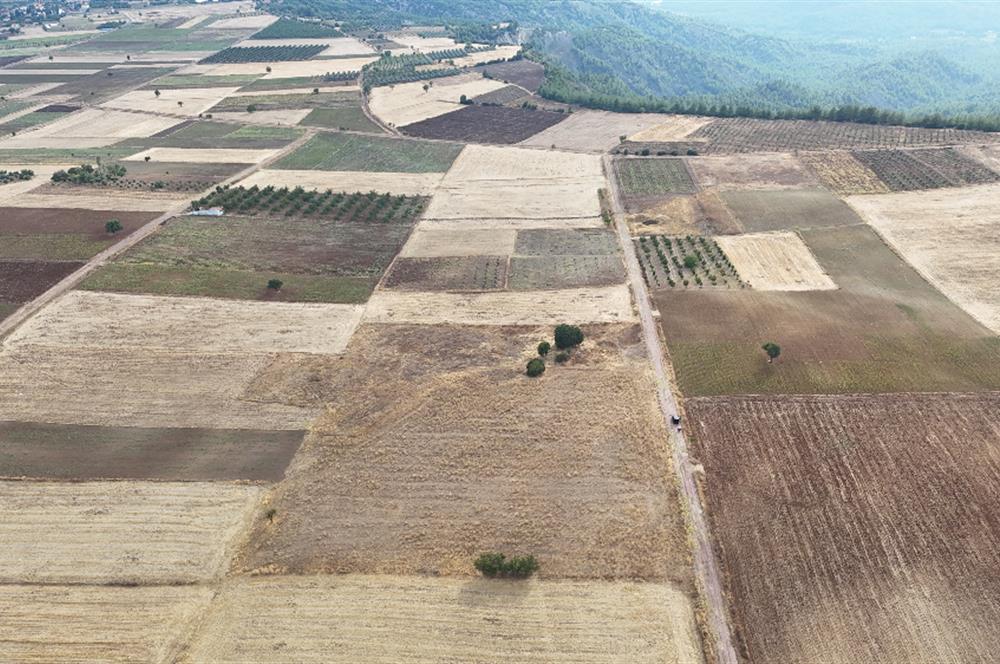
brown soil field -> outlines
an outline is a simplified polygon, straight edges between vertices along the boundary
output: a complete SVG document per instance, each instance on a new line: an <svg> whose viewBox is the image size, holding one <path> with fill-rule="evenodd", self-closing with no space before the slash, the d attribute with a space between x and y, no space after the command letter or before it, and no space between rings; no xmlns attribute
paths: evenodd
<svg viewBox="0 0 1000 664"><path fill-rule="evenodd" d="M795 189L779 191L758 190L754 191L726 191L721 193L722 199L746 232L760 232L809 228L845 226L860 223L860 218L846 203L829 193L820 189Z"/></svg>
<svg viewBox="0 0 1000 664"><path fill-rule="evenodd" d="M822 397L745 397L689 400L686 405L697 442L695 451L705 468L705 493L739 639L747 661L810 664L817 662L988 662L1000 648L1000 555L1000 518L995 510L1000 462L996 447L1000 428L1000 394L949 394Z"/></svg>
<svg viewBox="0 0 1000 664"><path fill-rule="evenodd" d="M900 258L865 224L846 227L799 231L820 266L838 286L838 290L796 292L665 290L654 293L664 334L681 391L688 396L727 394L771 394L919 391L971 391L1000 389L1000 339L946 298ZM760 344L771 340L782 346L781 358L769 365Z"/></svg>
<svg viewBox="0 0 1000 664"><path fill-rule="evenodd" d="M526 59L478 66L476 70L493 79L519 86L533 93L539 89L544 81L544 66Z"/></svg>
<svg viewBox="0 0 1000 664"><path fill-rule="evenodd" d="M569 115L565 121L523 141L523 144L541 147L553 146L558 149L579 151L604 152L619 143L619 137L656 126L661 124L666 116L654 114L625 114L591 110L580 110Z"/></svg>
<svg viewBox="0 0 1000 664"><path fill-rule="evenodd" d="M622 283L626 280L622 258L616 255L554 255L552 256L514 256L510 262L509 287L513 290L526 291L565 288L596 287Z"/></svg>
<svg viewBox="0 0 1000 664"><path fill-rule="evenodd" d="M681 236L689 235L717 235L741 232L741 227L716 190L706 190L693 195L680 195L668 197L664 200L626 217L631 231L633 235L651 234Z"/></svg>
<svg viewBox="0 0 1000 664"><path fill-rule="evenodd" d="M860 162L847 151L825 151L823 152L803 152L798 155L799 159L810 168L824 185L835 193L847 194L886 193L890 190L872 170Z"/></svg>
<svg viewBox="0 0 1000 664"><path fill-rule="evenodd" d="M5 342L8 347L38 345L76 349L112 347L122 349L191 352L272 353L281 352L335 354L343 351L361 318L364 307L356 305L270 302L237 302L204 298L166 297L82 291L69 292L46 307L14 332Z"/></svg>
<svg viewBox="0 0 1000 664"><path fill-rule="evenodd" d="M792 155L776 153L749 154L698 157L685 159L697 183L702 187L716 187L730 189L781 189L811 187L818 184L814 176Z"/></svg>
<svg viewBox="0 0 1000 664"><path fill-rule="evenodd" d="M850 203L893 247L930 282L975 318L995 332L1000 333L1000 300L995 289L1000 282L1000 219L995 203L1000 187L991 185L965 189L851 198Z"/></svg>
<svg viewBox="0 0 1000 664"><path fill-rule="evenodd" d="M487 255L417 258L397 258L383 281L383 286L392 289L423 291L478 291L501 290L506 288L508 275L508 257Z"/></svg>
<svg viewBox="0 0 1000 664"><path fill-rule="evenodd" d="M699 191L684 160L676 158L626 158L615 159L613 169L615 178L625 207L628 212L638 212L644 209L657 206L679 194L693 194Z"/></svg>
<svg viewBox="0 0 1000 664"><path fill-rule="evenodd" d="M614 233L608 230L584 229L561 230L557 229L525 229L517 232L516 246L512 252L522 256L539 256L586 255L591 256L620 254L620 250Z"/></svg>
<svg viewBox="0 0 1000 664"><path fill-rule="evenodd" d="M450 112L407 125L401 130L408 135L427 139L450 140L474 143L511 144L520 142L561 122L567 118L566 114L542 110L528 110L517 107L468 105Z"/></svg>
<svg viewBox="0 0 1000 664"><path fill-rule="evenodd" d="M636 578L670 580L689 588L690 570L670 453L637 329L634 325L585 325L586 342L564 366L552 364L538 381L523 376L524 365L541 339L551 338L551 328L439 326L365 325L358 330L343 361L291 357L277 363L250 394L304 405L330 403L268 503L277 512L274 521L259 520L236 567L248 571L311 573L347 572L473 575L472 560L482 551L495 550L536 555L542 578Z"/></svg>
<svg viewBox="0 0 1000 664"><path fill-rule="evenodd" d="M5 618L0 624L0 660L19 663L90 662L126 663L131 662L167 663L174 660L182 645L194 631L197 622L212 600L213 591L207 587L186 586L125 587L115 586L49 586L13 585L0 587L0 612Z"/></svg>
<svg viewBox="0 0 1000 664"><path fill-rule="evenodd" d="M950 148L902 151L898 150L856 151L852 155L869 168L893 191L904 191L992 183L1000 180L1000 176L976 160Z"/></svg>
<svg viewBox="0 0 1000 664"><path fill-rule="evenodd" d="M419 222L414 231L400 253L400 257L472 256L489 255L508 255L513 254L518 235L518 231L506 229L488 229L461 231L439 230L424 230Z"/></svg>
<svg viewBox="0 0 1000 664"><path fill-rule="evenodd" d="M218 354L102 349L71 349L63 347L23 346L0 351L0 410L5 420L111 426L304 430L316 414L314 410L269 403L251 402L242 398L244 389L271 361L271 356L228 353Z"/></svg>
<svg viewBox="0 0 1000 664"><path fill-rule="evenodd" d="M508 105L514 105L530 96L526 90L516 85L506 85L505 87L477 96L471 100L477 104L486 104L493 105L497 104Z"/></svg>
<svg viewBox="0 0 1000 664"><path fill-rule="evenodd" d="M224 571L236 538L245 530L260 499L261 487L217 483L109 482L60 483L15 481L0 483L0 495L7 512L4 537L0 543L0 583L95 584L141 584L190 583L218 578Z"/></svg>
<svg viewBox="0 0 1000 664"><path fill-rule="evenodd" d="M112 208L126 212L156 212L161 213L174 207L183 202L191 193L173 192L132 191L124 189L64 186L46 184L33 191L5 203L8 207L77 209L81 208L100 209Z"/></svg>
<svg viewBox="0 0 1000 664"><path fill-rule="evenodd" d="M573 320L579 323L608 323L630 321L635 317L628 288L624 285L524 292L499 292L455 294L447 293L421 293L381 290L374 293L367 303L364 320L372 322L391 323L482 325L541 325Z"/></svg>
<svg viewBox="0 0 1000 664"><path fill-rule="evenodd" d="M0 477L71 480L124 479L137 480L208 481L230 480L279 481L302 439L302 432L210 429L183 429L62 425L0 421Z"/></svg>
<svg viewBox="0 0 1000 664"><path fill-rule="evenodd" d="M29 301L46 291L50 287L82 266L82 262L63 261L55 262L24 260L0 260L0 302L21 303Z"/></svg>
<svg viewBox="0 0 1000 664"><path fill-rule="evenodd" d="M185 662L318 662L396 664L403 662L518 662L544 664L639 664L694 664L703 661L689 598L667 584L604 582L520 582L350 575L344 576L241 578L226 584L185 658Z"/></svg>
<svg viewBox="0 0 1000 664"><path fill-rule="evenodd" d="M98 209L32 208L18 208L5 208L0 211L0 236L10 235L57 234L84 234L95 239L104 239L108 237L104 227L107 220L118 219L124 229L115 236L121 238L160 215L150 212L130 212Z"/></svg>
<svg viewBox="0 0 1000 664"><path fill-rule="evenodd" d="M729 258L742 279L758 290L794 291L835 289L836 285L822 269L799 236L791 232L721 236L717 240L718 244Z"/></svg>

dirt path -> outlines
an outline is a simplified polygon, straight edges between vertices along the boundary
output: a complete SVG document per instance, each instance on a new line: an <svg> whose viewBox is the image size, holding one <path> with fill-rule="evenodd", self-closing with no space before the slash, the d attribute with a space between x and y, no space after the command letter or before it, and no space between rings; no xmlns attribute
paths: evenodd
<svg viewBox="0 0 1000 664"><path fill-rule="evenodd" d="M81 282L87 275L150 235L172 218L184 212L190 205L186 199L160 215L121 240L92 257L89 261L30 302L26 303L6 319L0 322L0 341L45 306ZM222 186L236 182L266 167L301 146L316 133L316 129L307 129L304 134L261 163L252 165L218 184ZM198 194L192 195L192 199L207 195L216 185Z"/></svg>
<svg viewBox="0 0 1000 664"><path fill-rule="evenodd" d="M687 505L695 540L695 564L696 580L705 601L707 628L714 642L706 650L713 654L718 664L737 664L738 660L732 641L721 582L721 576L712 545L708 524L699 495L694 468L689 455L686 438L683 433L670 427L673 458L681 483L681 487ZM625 214L612 172L611 158L605 154L603 160L609 181L616 229L625 257L629 281L638 307L643 336L654 371L658 398L665 420L680 412L671 388L657 326L631 238L625 223L617 221Z"/></svg>

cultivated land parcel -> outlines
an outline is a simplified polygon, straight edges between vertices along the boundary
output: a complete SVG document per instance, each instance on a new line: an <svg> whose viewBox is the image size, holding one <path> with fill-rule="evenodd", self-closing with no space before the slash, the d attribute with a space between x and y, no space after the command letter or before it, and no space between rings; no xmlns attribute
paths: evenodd
<svg viewBox="0 0 1000 664"><path fill-rule="evenodd" d="M839 123L614 113L535 103L545 69L518 56L518 46L464 48L437 26L381 33L267 15L243 1L129 9L124 28L81 33L1 67L0 171L34 174L0 178L0 504L0 661L755 663L990 661L999 644L1000 438L1000 250L995 222L1000 160L996 134ZM472 561L490 551L535 556L540 567L530 580L482 578ZM524 370L560 322L581 326L586 340L564 356L552 349L538 378ZM100 177L52 176L85 163ZM773 363L760 347L767 341L782 347Z"/></svg>

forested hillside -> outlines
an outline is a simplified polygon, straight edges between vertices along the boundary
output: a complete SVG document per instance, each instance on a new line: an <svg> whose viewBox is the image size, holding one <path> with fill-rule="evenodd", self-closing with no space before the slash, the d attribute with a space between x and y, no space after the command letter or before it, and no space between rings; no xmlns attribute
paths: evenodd
<svg viewBox="0 0 1000 664"><path fill-rule="evenodd" d="M341 20L349 27L364 25L387 29L406 24L446 24L463 40L484 34L483 26L491 22L515 21L520 29L515 36L526 41L531 55L557 69L541 93L559 100L609 107L615 98L621 111L650 106L664 108L664 100L683 106L800 115L808 108L870 107L895 112L884 117L935 122L925 116L939 115L941 121L984 127L996 124L991 116L1000 115L1000 72L982 62L991 53L983 44L971 43L960 62L939 44L954 44L955 34L949 34L949 41L916 40L917 49L907 49L900 33L890 45L869 38L820 40L821 26L814 26L812 36L787 39L775 36L779 28L765 36L631 2L604 3L587 0L272 0L267 6L271 11Z"/></svg>

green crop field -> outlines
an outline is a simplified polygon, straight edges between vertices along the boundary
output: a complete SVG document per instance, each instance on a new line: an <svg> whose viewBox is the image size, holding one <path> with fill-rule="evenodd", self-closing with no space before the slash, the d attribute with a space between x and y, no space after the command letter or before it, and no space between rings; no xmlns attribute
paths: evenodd
<svg viewBox="0 0 1000 664"><path fill-rule="evenodd" d="M163 77L146 87L146 89L172 89L195 88L224 87L238 87L247 85L258 79L260 74L214 76L204 75L188 75L178 74Z"/></svg>
<svg viewBox="0 0 1000 664"><path fill-rule="evenodd" d="M627 197L661 196L671 194L688 194L696 192L696 187L683 160L667 158L629 158L615 160L615 171L622 193Z"/></svg>
<svg viewBox="0 0 1000 664"><path fill-rule="evenodd" d="M443 172L448 170L463 147L458 144L425 142L369 136L362 136L331 133L319 133L300 148L275 164L272 168L285 169L365 171L378 172Z"/></svg>
<svg viewBox="0 0 1000 664"><path fill-rule="evenodd" d="M364 113L360 107L345 107L343 108L324 108L312 110L299 124L305 126L366 132L383 133L382 128L370 120Z"/></svg>

